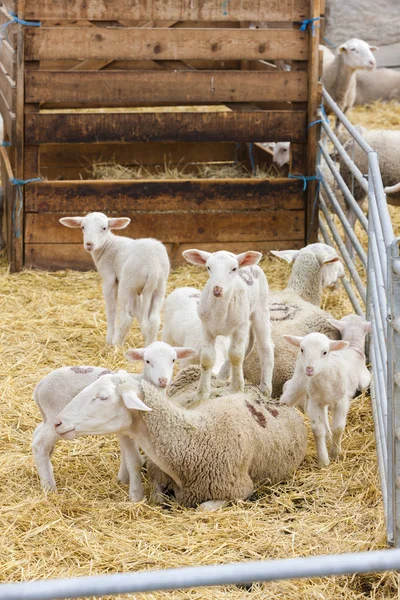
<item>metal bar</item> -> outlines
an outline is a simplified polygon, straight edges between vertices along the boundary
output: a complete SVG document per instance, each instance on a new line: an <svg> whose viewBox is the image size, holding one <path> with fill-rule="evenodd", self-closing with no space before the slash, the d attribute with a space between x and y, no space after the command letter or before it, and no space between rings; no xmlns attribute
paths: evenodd
<svg viewBox="0 0 400 600"><path fill-rule="evenodd" d="M385 281L387 276L387 263L386 265L387 257L386 250L383 232L382 225L377 204L373 182L373 177L370 169L369 184L369 219L372 220L374 232L381 269L382 270Z"/></svg>
<svg viewBox="0 0 400 600"><path fill-rule="evenodd" d="M325 191L332 206L352 244L365 268L367 268L367 256L353 229L348 221L344 212L334 194L331 187L325 179L322 171L320 167L317 168L317 173L321 180L321 183Z"/></svg>
<svg viewBox="0 0 400 600"><path fill-rule="evenodd" d="M386 394L386 385L383 373L385 364L381 356L378 342L376 336L372 335L372 345L373 353L371 356L371 363L373 368L374 378L377 393L376 396L381 435L383 440L387 439L387 417ZM385 460L385 464L387 464L387 452L385 448L384 454Z"/></svg>
<svg viewBox="0 0 400 600"><path fill-rule="evenodd" d="M384 241L386 246L391 245L395 236L387 204L386 196L384 190L379 165L378 155L374 150L368 155L369 163L369 169L374 185L377 205L380 218Z"/></svg>
<svg viewBox="0 0 400 600"><path fill-rule="evenodd" d="M296 578L392 571L400 570L400 550L390 549L369 552L316 556L268 561L238 563L173 569L122 574L105 575L67 579L51 580L12 584L4 584L0 586L0 600L59 600L71 598L140 592L180 589L208 586L222 586L250 582L283 580Z"/></svg>
<svg viewBox="0 0 400 600"><path fill-rule="evenodd" d="M379 333L382 344L383 343L382 347L386 350L387 336L387 302L385 292L385 286L383 282L382 274L379 269L380 263L375 254L374 255L374 250L376 250L376 245L375 232L370 233L371 254L374 271L375 287L375 292L378 299L378 303L375 310L379 313L380 321L380 329Z"/></svg>
<svg viewBox="0 0 400 600"><path fill-rule="evenodd" d="M382 322L382 317L379 310L374 309L373 313L375 326L376 326L376 336L379 340L380 348L386 349L386 342L384 332L384 328L386 325L386 319ZM369 272L369 276L371 283L371 288L370 288L372 300L374 307L377 307L379 304L379 299L376 288L377 286L375 275L371 268Z"/></svg>

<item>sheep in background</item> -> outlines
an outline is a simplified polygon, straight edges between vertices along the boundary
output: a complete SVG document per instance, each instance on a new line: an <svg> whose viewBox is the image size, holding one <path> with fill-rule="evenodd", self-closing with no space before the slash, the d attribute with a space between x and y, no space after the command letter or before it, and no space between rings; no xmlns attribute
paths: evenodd
<svg viewBox="0 0 400 600"><path fill-rule="evenodd" d="M300 347L293 377L286 382L280 402L289 406L301 405L310 418L317 449L317 461L320 466L329 466L329 456L335 460L340 453L342 436L345 428L350 402L358 390L365 390L370 383L371 377L365 363L364 347L366 334L371 330L371 324L356 315L349 315L341 320L330 321L341 332L342 341L333 341L320 333L311 333L304 337L285 335L285 340L296 348ZM328 457L326 443L326 436L330 431L327 413L328 406L332 413L332 441Z"/></svg>
<svg viewBox="0 0 400 600"><path fill-rule="evenodd" d="M260 361L260 390L270 396L272 389L272 378L274 357L268 303L268 284L265 274L257 264L263 256L258 252L249 251L236 255L225 250L212 253L191 249L183 252L184 258L192 264L206 266L209 273L209 278L201 294L198 311L202 326L202 340L201 357L202 375L199 382L198 399L206 399L210 396L211 382L211 370L215 363L215 340L218 335L230 337L229 359L232 369L232 378L231 391L235 393L244 390L243 365L246 346L251 326L254 332Z"/></svg>
<svg viewBox="0 0 400 600"><path fill-rule="evenodd" d="M170 399L144 380L139 393L138 382L122 374L106 375L86 388L56 417L55 427L59 436L68 439L87 434L122 433L134 439L149 457L148 464L154 463L162 477L172 489L178 502L188 508L202 504L202 508L216 507L228 500L247 499L254 491L255 485L262 483L274 484L288 477L303 461L307 446L307 434L302 415L294 409L266 401L258 389L254 387L246 388L245 393L232 394L220 390L220 398L206 400L190 408L180 405L184 400L195 399L200 367L192 366L182 370L174 384ZM107 398L102 402L92 402L92 398Z"/></svg>
<svg viewBox="0 0 400 600"><path fill-rule="evenodd" d="M56 484L50 459L56 444L61 439L54 428L54 420L57 414L78 394L85 388L105 375L112 374L110 370L101 367L85 366L61 367L51 372L41 380L35 388L33 395L34 399L40 410L43 420L34 431L32 447L36 466L43 488L56 491ZM165 392L172 379L174 363L178 359L190 357L195 352L190 348L173 348L163 342L156 342L144 349L131 349L125 355L130 361L143 361L143 372L139 374L131 374L132 379L148 381L161 390ZM129 495L132 501L140 501L144 496L140 474L142 462L136 445L132 440L121 433L119 440L121 448L121 466L118 477L120 481L130 485Z"/></svg>
<svg viewBox="0 0 400 600"><path fill-rule="evenodd" d="M376 68L373 72L363 71L358 71L356 77L357 78L355 104L360 105L369 104L379 100L384 101L389 101L394 100L400 102L400 72L393 69L385 68Z"/></svg>
<svg viewBox="0 0 400 600"><path fill-rule="evenodd" d="M140 328L147 346L156 340L160 325L160 314L164 299L170 266L167 251L161 242L151 238L137 239L113 235L112 230L126 228L130 222L130 218L107 218L106 214L94 212L84 217L65 217L60 219L60 223L66 227L81 228L83 232L85 250L89 251L103 280L103 292L106 304L107 326L106 343L114 345L122 345L131 327L134 316L139 320Z"/></svg>

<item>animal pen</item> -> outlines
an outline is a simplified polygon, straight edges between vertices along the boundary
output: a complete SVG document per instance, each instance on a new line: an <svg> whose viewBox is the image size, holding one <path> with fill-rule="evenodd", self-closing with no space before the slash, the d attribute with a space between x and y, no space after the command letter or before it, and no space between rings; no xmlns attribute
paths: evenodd
<svg viewBox="0 0 400 600"><path fill-rule="evenodd" d="M133 218L127 235L157 237L165 243L175 264L183 250L193 245L204 249L261 250L300 247L316 238L318 225L326 243L336 245L343 257L349 275L341 281L356 311L374 322L369 354L373 370L372 404L380 475L390 544L400 546L400 304L400 258L384 195L377 157L324 91L324 103L330 107L369 156L369 175L359 172L318 108L322 100L318 82L320 29L310 22L307 29L299 25L303 20L320 18L320 0L251 1L227 0L190 1L178 0L144 3L110 1L4 0L0 15L4 37L0 51L0 111L4 119L5 145L0 149L3 186L6 191L7 252L12 271L20 271L24 266L48 269L91 268L90 256L82 250L79 232L58 226L58 217L98 210ZM218 566L156 575L143 573L77 580L0 586L0 598L61 598L252 581L399 568L398 552L385 552L266 563ZM160 165L187 165L188 178L107 181L89 178L87 164L110 160L123 165L143 165L149 174ZM272 157L259 142L291 141L290 177L269 178L263 174ZM328 139L369 195L368 219L359 208L328 151ZM202 165L237 163L260 174L253 178L208 180L195 177ZM335 193L318 163L325 160L349 206L368 235L368 252L352 231ZM267 63L271 60L291 60L292 71L278 70ZM347 233L357 256L355 260L343 243L343 232ZM252 29L250 23L266 21L269 29ZM318 144L320 125L325 139Z"/></svg>

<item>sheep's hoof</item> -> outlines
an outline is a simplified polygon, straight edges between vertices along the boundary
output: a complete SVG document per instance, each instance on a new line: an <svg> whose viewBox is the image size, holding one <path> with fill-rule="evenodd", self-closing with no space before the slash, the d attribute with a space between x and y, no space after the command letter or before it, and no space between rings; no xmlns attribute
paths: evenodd
<svg viewBox="0 0 400 600"><path fill-rule="evenodd" d="M42 486L45 493L58 492L57 487L55 483L44 482L43 484L42 482Z"/></svg>
<svg viewBox="0 0 400 600"><path fill-rule="evenodd" d="M147 499L143 491L139 492L131 492L129 493L129 497L132 502L137 503L141 502L146 503L147 501Z"/></svg>
<svg viewBox="0 0 400 600"><path fill-rule="evenodd" d="M317 459L317 463L319 467L328 467L330 463L329 458L320 458L322 459Z"/></svg>
<svg viewBox="0 0 400 600"><path fill-rule="evenodd" d="M129 474L118 474L118 481L123 484L125 485L129 485Z"/></svg>
<svg viewBox="0 0 400 600"><path fill-rule="evenodd" d="M264 383L261 383L259 387L260 391L265 395L270 398L272 393L272 389L271 386Z"/></svg>
<svg viewBox="0 0 400 600"><path fill-rule="evenodd" d="M201 503L197 508L197 510L201 512L213 512L217 510L226 504L226 501L218 500L211 500Z"/></svg>
<svg viewBox="0 0 400 600"><path fill-rule="evenodd" d="M332 460L338 460L340 452L340 449L335 446L336 447L331 447L330 452L329 450L329 455Z"/></svg>

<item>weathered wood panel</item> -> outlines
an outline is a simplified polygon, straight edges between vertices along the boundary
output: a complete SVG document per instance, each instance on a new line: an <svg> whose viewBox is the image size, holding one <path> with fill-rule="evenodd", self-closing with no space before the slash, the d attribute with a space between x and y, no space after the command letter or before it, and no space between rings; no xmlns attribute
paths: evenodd
<svg viewBox="0 0 400 600"><path fill-rule="evenodd" d="M8 105L14 113L16 109L16 84L6 72L2 64L0 64L0 89Z"/></svg>
<svg viewBox="0 0 400 600"><path fill-rule="evenodd" d="M128 236L136 238L145 236L158 238L165 242L176 243L194 243L212 240L216 242L277 240L282 238L282 233L286 239L300 239L304 233L304 210L262 210L258 211L228 211L158 212L144 212L137 214L125 231ZM80 229L72 229L64 227L58 222L62 214L34 213L26 213L25 218L25 243L76 243L81 241L82 233Z"/></svg>
<svg viewBox="0 0 400 600"><path fill-rule="evenodd" d="M210 60L277 59L308 60L308 33L294 29L290 30L210 29L201 29L109 28L100 30L96 28L61 28L28 28L26 31L25 60L56 60L63 59L86 60L172 60L205 59Z"/></svg>
<svg viewBox="0 0 400 600"><path fill-rule="evenodd" d="M25 80L26 92L26 102L69 104L85 102L87 106L133 106L139 103L147 103L168 102L180 104L272 101L284 98L288 101L300 102L307 101L308 77L306 72L264 72L232 71L228 72L218 71L112 71L38 71L26 72Z"/></svg>
<svg viewBox="0 0 400 600"><path fill-rule="evenodd" d="M4 123L4 131L8 140L14 145L15 141L16 133L16 120L15 113L11 112L11 110L4 97L0 89L0 113L3 119Z"/></svg>
<svg viewBox="0 0 400 600"><path fill-rule="evenodd" d="M3 39L0 49L0 60L2 65L4 69L11 79L14 79L16 71L16 54L14 50L7 41Z"/></svg>
<svg viewBox="0 0 400 600"><path fill-rule="evenodd" d="M306 135L306 111L241 111L237 112L180 113L170 112L147 113L81 114L25 114L25 143L29 145L56 143L127 142L173 141L243 142L252 141L256 142L285 140L293 142L304 142Z"/></svg>
<svg viewBox="0 0 400 600"><path fill-rule="evenodd" d="M308 16L308 9L302 0L230 0L225 3L220 0L149 0L145 2L127 2L104 0L70 0L66 1L54 0L26 0L24 14L26 19L57 20L105 20L109 21L118 20L145 20L206 21L289 21L300 20Z"/></svg>
<svg viewBox="0 0 400 600"><path fill-rule="evenodd" d="M84 271L89 270L94 270L94 265L90 254L85 251L81 243L65 244L25 244L25 267L49 270L75 269ZM197 243L196 246L201 250L209 251L226 250L236 253L240 253L250 249L266 254L271 250L277 250L301 248L304 243L303 238L298 240L278 241L256 241L215 243L211 242L205 243ZM182 255L183 251L192 247L190 244L165 244L167 248L173 268L185 262Z"/></svg>
<svg viewBox="0 0 400 600"><path fill-rule="evenodd" d="M80 214L92 211L134 212L187 211L191 212L202 211L238 211L287 210L304 208L304 196L301 181L284 179L258 180L239 179L237 180L208 180L116 181L57 181L32 184L26 187L25 207L27 212L50 213L69 213Z"/></svg>
<svg viewBox="0 0 400 600"><path fill-rule="evenodd" d="M12 47L16 49L17 37L17 24L13 23L7 27L6 31L6 35L9 42ZM11 19L9 14L4 6L0 6L0 25L4 25L10 21Z"/></svg>

